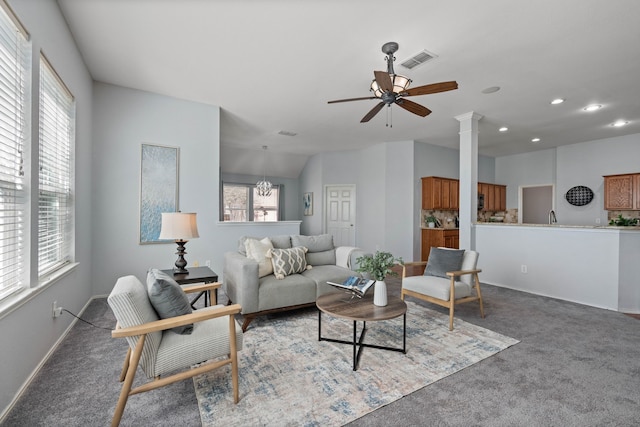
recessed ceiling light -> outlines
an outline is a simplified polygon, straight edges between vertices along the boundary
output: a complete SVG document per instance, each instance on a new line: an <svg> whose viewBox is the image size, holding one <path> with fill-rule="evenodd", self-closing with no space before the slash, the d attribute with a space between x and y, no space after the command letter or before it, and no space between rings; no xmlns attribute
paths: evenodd
<svg viewBox="0 0 640 427"><path fill-rule="evenodd" d="M564 102L564 99L562 98L557 98L551 101L552 106L553 105L555 105L560 104Z"/></svg>
<svg viewBox="0 0 640 427"><path fill-rule="evenodd" d="M611 126L618 127L624 126L625 125L629 123L629 121L621 120L619 120L611 124Z"/></svg>
<svg viewBox="0 0 640 427"><path fill-rule="evenodd" d="M508 131L508 127L502 126L504 127L499 128L500 133L501 132L505 132Z"/></svg>
<svg viewBox="0 0 640 427"><path fill-rule="evenodd" d="M282 130L278 132L279 135L288 136L295 136L298 134L295 132L284 130Z"/></svg>
<svg viewBox="0 0 640 427"><path fill-rule="evenodd" d="M531 142L536 143L540 142L542 140L539 138L533 138L531 141Z"/></svg>
<svg viewBox="0 0 640 427"><path fill-rule="evenodd" d="M500 87L498 86L492 86L494 87L489 87L481 91L484 94L489 94L494 93L500 90Z"/></svg>
<svg viewBox="0 0 640 427"><path fill-rule="evenodd" d="M598 110L598 109L602 108L602 105L598 104L592 104L587 106L582 110L586 111L590 111L589 112Z"/></svg>

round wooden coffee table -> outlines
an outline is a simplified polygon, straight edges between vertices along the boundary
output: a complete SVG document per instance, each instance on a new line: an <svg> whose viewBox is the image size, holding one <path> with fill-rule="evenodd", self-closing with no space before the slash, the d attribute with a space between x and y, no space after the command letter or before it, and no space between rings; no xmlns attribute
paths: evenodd
<svg viewBox="0 0 640 427"><path fill-rule="evenodd" d="M353 370L357 371L363 347L367 347L406 353L406 316L407 306L403 300L395 296L388 296L388 305L381 307L373 304L373 293L368 294L361 298L353 297L346 292L324 294L316 299L316 305L319 309L318 326L318 340L353 345ZM366 322L392 319L403 315L403 327L402 348L384 346L369 344L363 342L367 328ZM353 341L348 341L322 337L322 312L331 316L353 321ZM363 321L362 332L358 338L357 334L357 321Z"/></svg>

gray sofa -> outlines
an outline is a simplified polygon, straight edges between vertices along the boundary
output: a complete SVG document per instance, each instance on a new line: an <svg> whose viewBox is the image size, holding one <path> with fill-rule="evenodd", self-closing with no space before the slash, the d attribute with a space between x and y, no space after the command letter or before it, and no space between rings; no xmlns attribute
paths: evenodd
<svg viewBox="0 0 640 427"><path fill-rule="evenodd" d="M300 272L286 275L281 279L270 273L259 278L259 262L247 256L247 247L246 243L248 239L259 240L263 238L244 236L239 239L238 251L226 252L224 256L223 270L224 278L222 287L231 302L240 304L242 308L241 313L244 317L242 328L244 332L250 323L256 316L314 305L317 297L325 293L338 291L335 287L328 285L326 281L341 282L351 275L357 275L357 258L367 254L358 248L348 247L334 247L332 235L325 234L316 236L288 235L273 236L268 238L276 253L279 249L301 252L290 248L302 247L307 249L303 259L309 267ZM265 274L261 267L261 274Z"/></svg>

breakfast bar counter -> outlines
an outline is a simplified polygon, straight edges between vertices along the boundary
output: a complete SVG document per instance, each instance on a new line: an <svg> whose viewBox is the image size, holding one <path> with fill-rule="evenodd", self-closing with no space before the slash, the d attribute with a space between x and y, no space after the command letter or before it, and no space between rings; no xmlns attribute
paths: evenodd
<svg viewBox="0 0 640 427"><path fill-rule="evenodd" d="M473 226L476 250L480 253L478 265L483 271L481 280L487 283L597 307L629 313L640 313L640 227L597 226L493 223L478 223Z"/></svg>

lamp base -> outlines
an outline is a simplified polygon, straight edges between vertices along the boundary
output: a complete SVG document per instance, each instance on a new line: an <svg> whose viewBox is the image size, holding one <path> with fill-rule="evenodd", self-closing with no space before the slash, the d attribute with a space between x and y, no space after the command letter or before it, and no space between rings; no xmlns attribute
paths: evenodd
<svg viewBox="0 0 640 427"><path fill-rule="evenodd" d="M187 262L184 257L186 253L185 248L185 244L188 242L179 240L175 242L178 246L177 252L178 258L175 263L174 274L187 274L188 270L185 267L187 266Z"/></svg>

